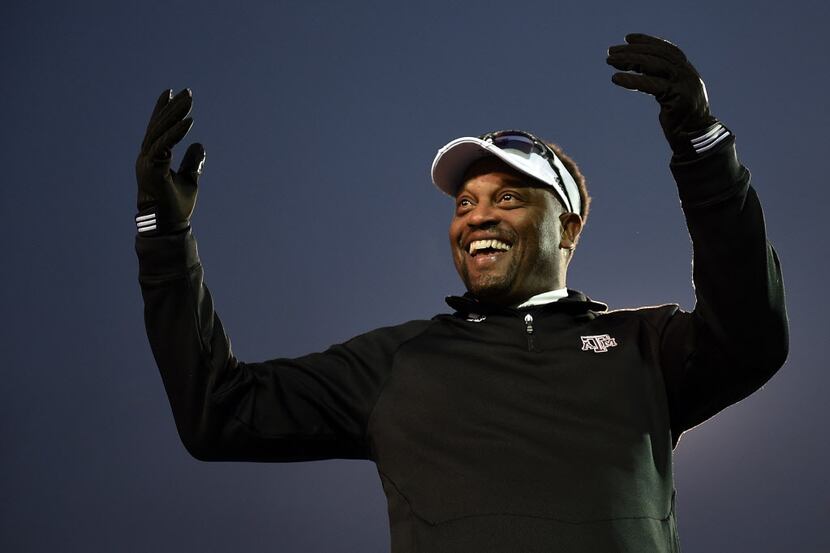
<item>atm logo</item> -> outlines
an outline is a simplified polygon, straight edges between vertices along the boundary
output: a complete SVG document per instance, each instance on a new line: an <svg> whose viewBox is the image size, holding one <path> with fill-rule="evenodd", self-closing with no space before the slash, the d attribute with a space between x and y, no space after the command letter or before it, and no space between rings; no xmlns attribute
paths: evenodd
<svg viewBox="0 0 830 553"><path fill-rule="evenodd" d="M616 339L606 334L603 335L581 336L582 344L582 351L592 351L595 353L600 353L607 352L609 348L618 346Z"/></svg>

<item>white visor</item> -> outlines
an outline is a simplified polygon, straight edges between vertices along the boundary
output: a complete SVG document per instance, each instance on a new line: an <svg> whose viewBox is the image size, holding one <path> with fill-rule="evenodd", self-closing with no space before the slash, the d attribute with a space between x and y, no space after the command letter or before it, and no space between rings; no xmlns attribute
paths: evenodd
<svg viewBox="0 0 830 553"><path fill-rule="evenodd" d="M534 152L529 153L509 148L503 149L488 141L475 137L462 137L453 140L438 150L433 162L431 172L433 183L442 191L450 196L454 197L461 183L465 172L474 161L492 155L497 157L515 169L538 180L552 188L568 211L581 214L581 201L576 183L559 158L553 154L553 162L562 178L561 179L546 158Z"/></svg>

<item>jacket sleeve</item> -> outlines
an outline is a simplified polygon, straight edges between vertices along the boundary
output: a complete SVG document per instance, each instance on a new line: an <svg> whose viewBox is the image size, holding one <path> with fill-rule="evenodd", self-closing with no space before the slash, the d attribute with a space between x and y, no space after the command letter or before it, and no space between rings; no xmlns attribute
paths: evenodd
<svg viewBox="0 0 830 553"><path fill-rule="evenodd" d="M244 363L236 359L203 279L203 271L194 237L189 229L181 234L152 237L136 236L136 249L139 260L139 280L144 301L145 326L153 354L162 377L182 442L194 457L203 460L294 461L334 458L370 458L366 435L367 421L399 345L422 330L427 321L418 321L373 331L332 347L325 351L294 359L277 359L256 363Z"/></svg>
<svg viewBox="0 0 830 553"><path fill-rule="evenodd" d="M676 309L665 325L661 340L661 361L668 397L674 446L682 433L757 390L784 364L788 350L788 329L782 277L777 254L767 239L762 211L756 192L750 185L750 173L737 159L733 136L723 144L699 159L671 164L693 246L693 277L697 304L691 314Z"/></svg>

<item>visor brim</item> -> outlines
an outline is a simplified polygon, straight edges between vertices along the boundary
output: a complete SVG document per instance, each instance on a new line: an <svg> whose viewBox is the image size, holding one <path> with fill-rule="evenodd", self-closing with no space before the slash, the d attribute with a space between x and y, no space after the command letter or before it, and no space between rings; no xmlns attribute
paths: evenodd
<svg viewBox="0 0 830 553"><path fill-rule="evenodd" d="M504 150L491 143L476 137L461 137L450 142L439 150L433 162L431 173L433 182L442 192L454 198L463 182L464 175L467 170L475 161L488 156L495 156L511 167L554 189L555 192L569 207L570 203L554 171L546 161L538 155L532 154L524 155Z"/></svg>

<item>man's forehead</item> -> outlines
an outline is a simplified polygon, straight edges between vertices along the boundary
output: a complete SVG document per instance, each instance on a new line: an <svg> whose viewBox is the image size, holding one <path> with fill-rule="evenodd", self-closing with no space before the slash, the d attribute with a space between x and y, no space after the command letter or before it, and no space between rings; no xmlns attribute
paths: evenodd
<svg viewBox="0 0 830 553"><path fill-rule="evenodd" d="M466 170L458 189L457 194L466 189L471 182L485 175L493 174L500 181L505 185L519 187L550 189L549 186L526 174L514 168L495 156L486 156L472 163Z"/></svg>

